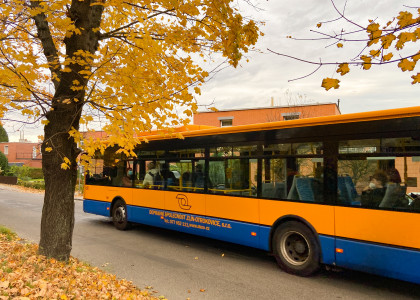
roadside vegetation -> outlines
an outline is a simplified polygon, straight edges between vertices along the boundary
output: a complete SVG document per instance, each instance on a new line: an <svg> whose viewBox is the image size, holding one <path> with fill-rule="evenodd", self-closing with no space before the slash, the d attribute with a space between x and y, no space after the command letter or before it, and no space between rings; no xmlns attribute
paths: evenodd
<svg viewBox="0 0 420 300"><path fill-rule="evenodd" d="M135 287L131 282L124 279L118 279L115 275L109 274L97 268L80 261L72 256L68 262L61 262L38 254L38 245L26 242L18 237L14 232L0 225L0 299L114 299L165 299L165 296L152 296L157 293L149 286L143 291Z"/></svg>
<svg viewBox="0 0 420 300"><path fill-rule="evenodd" d="M17 182L18 185L25 187L36 189L44 190L45 186L42 169L40 168L34 168L26 166L10 166L6 169L5 174L7 176L12 176L17 177L18 181Z"/></svg>
<svg viewBox="0 0 420 300"><path fill-rule="evenodd" d="M36 168L25 166L7 166L2 168L0 174L7 176L12 176L17 177L17 185L28 188L39 190L45 190L45 185L43 173L42 168ZM80 193L83 189L84 181L82 176L78 176L76 184L76 191ZM0 158L0 164L1 162L1 156Z"/></svg>

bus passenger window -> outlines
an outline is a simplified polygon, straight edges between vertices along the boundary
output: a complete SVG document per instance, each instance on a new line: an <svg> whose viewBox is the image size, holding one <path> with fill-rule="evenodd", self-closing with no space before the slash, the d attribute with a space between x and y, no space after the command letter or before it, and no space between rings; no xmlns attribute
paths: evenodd
<svg viewBox="0 0 420 300"><path fill-rule="evenodd" d="M346 205L360 206L362 193L365 191L365 195L367 195L367 188L369 185L370 179L377 168L377 164L372 160L351 159L347 160L339 160L338 163L337 186L337 200L339 204ZM364 196L366 200L367 203L368 196Z"/></svg>
<svg viewBox="0 0 420 300"><path fill-rule="evenodd" d="M165 184L161 164L157 161L141 161L139 163L140 167L139 176L136 182L136 187L140 188L153 189L164 189ZM144 171L144 166L146 168Z"/></svg>
<svg viewBox="0 0 420 300"><path fill-rule="evenodd" d="M288 173L286 166L286 159L278 158L272 159L263 159L262 170L262 183L261 194L262 198L277 199L287 199L287 189L286 180L290 173ZM293 179L293 173L291 179Z"/></svg>
<svg viewBox="0 0 420 300"><path fill-rule="evenodd" d="M322 157L314 157L310 158L296 158L298 172L293 178L292 186L287 195L287 198L307 202L313 202L320 203L324 202L324 163ZM298 199L293 198L297 194L292 190L295 188L297 192Z"/></svg>
<svg viewBox="0 0 420 300"><path fill-rule="evenodd" d="M256 197L257 193L257 159L225 159L227 160L213 161L209 161L209 174L211 185L208 189L209 193L218 194L252 197Z"/></svg>
<svg viewBox="0 0 420 300"><path fill-rule="evenodd" d="M292 200L297 200L305 202L311 202L320 203L324 202L324 196L323 159L318 157L313 158L296 158L296 171L289 169L287 173L287 186L289 187L287 195L287 199Z"/></svg>
<svg viewBox="0 0 420 300"><path fill-rule="evenodd" d="M198 160L200 161L195 161L193 169L191 175L191 184L193 188L193 191L196 192L203 193L205 188L205 161L203 160ZM208 181L207 183L207 187L210 187L211 185Z"/></svg>
<svg viewBox="0 0 420 300"><path fill-rule="evenodd" d="M338 165L337 196L338 204L344 205L359 206L374 209L403 210L420 212L420 201L417 201L417 196L420 192L417 181L420 176L420 160L415 157L391 157L369 156L364 159L357 159L339 160Z"/></svg>

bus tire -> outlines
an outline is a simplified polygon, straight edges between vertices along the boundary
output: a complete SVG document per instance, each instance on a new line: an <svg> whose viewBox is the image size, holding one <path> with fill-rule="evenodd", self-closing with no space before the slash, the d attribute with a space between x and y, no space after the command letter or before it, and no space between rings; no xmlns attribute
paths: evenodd
<svg viewBox="0 0 420 300"><path fill-rule="evenodd" d="M130 224L127 220L127 209L126 204L121 198L114 203L112 210L112 220L115 227L119 230L125 230L129 229L130 225Z"/></svg>
<svg viewBox="0 0 420 300"><path fill-rule="evenodd" d="M320 248L316 239L312 231L305 224L295 221L290 221L283 224L276 229L273 238L273 252L279 266L285 271L289 273L301 276L310 276L320 269Z"/></svg>

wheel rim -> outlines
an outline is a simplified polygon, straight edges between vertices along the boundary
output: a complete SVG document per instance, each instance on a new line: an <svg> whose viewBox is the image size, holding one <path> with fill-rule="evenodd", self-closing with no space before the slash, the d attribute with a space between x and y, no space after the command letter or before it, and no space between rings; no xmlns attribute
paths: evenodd
<svg viewBox="0 0 420 300"><path fill-rule="evenodd" d="M309 258L311 252L309 244L305 236L298 232L294 231L289 231L282 236L280 242L280 250L282 255L287 262L295 266L299 266L305 264Z"/></svg>
<svg viewBox="0 0 420 300"><path fill-rule="evenodd" d="M126 214L125 207L121 206L120 206L116 208L114 218L115 222L119 223L120 224L124 223L126 218Z"/></svg>

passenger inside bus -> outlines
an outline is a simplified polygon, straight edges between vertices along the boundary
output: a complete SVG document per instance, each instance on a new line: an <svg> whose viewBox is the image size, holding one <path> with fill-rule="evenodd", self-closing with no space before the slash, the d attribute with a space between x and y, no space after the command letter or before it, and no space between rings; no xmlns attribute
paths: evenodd
<svg viewBox="0 0 420 300"><path fill-rule="evenodd" d="M179 185L179 179L180 175L178 171L171 171L167 172L168 175L166 181L167 179L167 189L170 190L176 190Z"/></svg>
<svg viewBox="0 0 420 300"><path fill-rule="evenodd" d="M393 168L387 170L388 180L387 188L384 197L380 203L378 207L385 208L399 208L397 207L403 208L408 207L409 203L406 197L407 186L401 184L402 180L400 175L397 169Z"/></svg>
<svg viewBox="0 0 420 300"><path fill-rule="evenodd" d="M147 166L147 173L146 173L144 178L143 183L144 188L151 188L153 187L156 180L155 179L155 178L158 173L158 168L157 170L156 166L155 162L151 161L153 162L149 162Z"/></svg>
<svg viewBox="0 0 420 300"><path fill-rule="evenodd" d="M200 164L198 164L197 163L195 172L193 174L193 181L194 187L203 189L204 187L204 179L203 166Z"/></svg>
<svg viewBox="0 0 420 300"><path fill-rule="evenodd" d="M187 171L182 174L182 181L183 191L191 191L192 183L192 176L190 171Z"/></svg>
<svg viewBox="0 0 420 300"><path fill-rule="evenodd" d="M361 197L361 205L364 207L373 208L377 208L381 202L385 195L386 190L387 176L385 172L381 170L378 170L371 176L369 184L363 191Z"/></svg>
<svg viewBox="0 0 420 300"><path fill-rule="evenodd" d="M128 169L127 167L126 173L124 175L122 179L122 186L126 187L130 187L132 186L133 172L132 168L130 166Z"/></svg>

